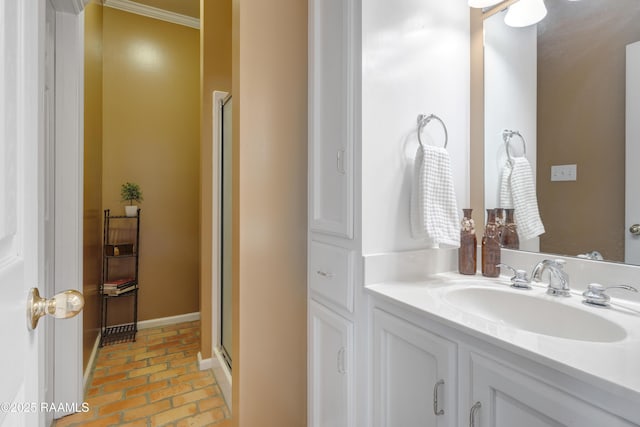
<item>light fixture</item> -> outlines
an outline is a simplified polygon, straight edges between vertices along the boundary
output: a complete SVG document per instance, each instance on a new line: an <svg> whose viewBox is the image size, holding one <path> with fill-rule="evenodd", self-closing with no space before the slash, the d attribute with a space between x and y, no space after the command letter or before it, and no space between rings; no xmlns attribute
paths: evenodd
<svg viewBox="0 0 640 427"><path fill-rule="evenodd" d="M482 8L489 7L495 5L499 3L504 0L468 0L468 3L469 7L476 8Z"/></svg>
<svg viewBox="0 0 640 427"><path fill-rule="evenodd" d="M513 27L526 27L540 22L547 15L547 9L544 3L544 0L520 0L509 7L504 19L506 25Z"/></svg>

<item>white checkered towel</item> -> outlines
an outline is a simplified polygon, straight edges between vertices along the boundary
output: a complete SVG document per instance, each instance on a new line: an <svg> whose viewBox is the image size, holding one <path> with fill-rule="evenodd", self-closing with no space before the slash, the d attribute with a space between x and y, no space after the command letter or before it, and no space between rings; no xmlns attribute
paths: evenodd
<svg viewBox="0 0 640 427"><path fill-rule="evenodd" d="M516 225L519 237L521 241L527 240L543 234L545 230L539 214L537 199L531 166L525 157L514 157L511 162L507 162L503 170L500 185L500 207L505 208L515 208L514 213Z"/></svg>
<svg viewBox="0 0 640 427"><path fill-rule="evenodd" d="M412 236L417 239L425 239L432 247L459 247L460 228L458 211L451 170L449 155L445 148L430 146L420 146L417 151L414 166L410 211Z"/></svg>

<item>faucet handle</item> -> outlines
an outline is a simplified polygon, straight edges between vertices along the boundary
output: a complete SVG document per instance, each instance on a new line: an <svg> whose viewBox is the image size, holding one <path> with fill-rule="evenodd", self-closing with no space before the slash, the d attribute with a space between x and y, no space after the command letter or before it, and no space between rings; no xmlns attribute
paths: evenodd
<svg viewBox="0 0 640 427"><path fill-rule="evenodd" d="M582 294L584 297L583 303L589 305L600 307L610 307L610 296L606 294L606 290L615 288L622 289L633 292L639 292L637 288L627 285L619 285L607 287L597 283L592 283L587 286L587 290Z"/></svg>
<svg viewBox="0 0 640 427"><path fill-rule="evenodd" d="M518 289L531 289L530 283L531 282L527 275L526 271L521 269L516 269L509 265L502 263L496 265L496 267L504 267L509 269L513 271L514 275L511 279L511 287Z"/></svg>

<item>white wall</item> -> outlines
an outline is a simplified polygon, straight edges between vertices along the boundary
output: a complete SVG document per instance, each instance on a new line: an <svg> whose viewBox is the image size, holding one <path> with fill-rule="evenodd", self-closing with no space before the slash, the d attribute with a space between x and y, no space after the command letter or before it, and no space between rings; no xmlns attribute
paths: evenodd
<svg viewBox="0 0 640 427"><path fill-rule="evenodd" d="M485 130L485 208L499 208L499 185L502 169L507 160L505 147L502 136L502 130L507 129L520 131L526 141L526 155L531 165L535 180L536 167L537 79L537 30L536 25L522 28L513 28L504 24L504 11L484 21ZM539 237L521 243L521 249L539 251ZM512 139L511 155L522 156L521 140L517 136Z"/></svg>
<svg viewBox="0 0 640 427"><path fill-rule="evenodd" d="M463 1L417 0L374 0L362 3L362 180L363 253L367 254L423 248L426 244L412 238L410 233L409 206L413 161L418 145L416 133L416 120L419 113L436 114L446 122L449 133L448 150L451 156L459 209L469 206L469 12L467 3ZM433 122L423 132L426 141L432 137L431 144L442 144L444 136L437 122Z"/></svg>

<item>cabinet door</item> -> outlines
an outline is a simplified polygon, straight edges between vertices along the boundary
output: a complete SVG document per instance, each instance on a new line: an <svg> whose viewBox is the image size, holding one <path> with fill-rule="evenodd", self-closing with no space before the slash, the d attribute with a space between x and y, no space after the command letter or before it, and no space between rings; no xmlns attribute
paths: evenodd
<svg viewBox="0 0 640 427"><path fill-rule="evenodd" d="M377 427L439 427L456 425L456 345L451 342L378 309L374 309L373 338L373 425Z"/></svg>
<svg viewBox="0 0 640 427"><path fill-rule="evenodd" d="M353 238L353 183L354 145L353 94L353 34L354 0L309 0L309 117L310 227L312 231L321 232L345 238Z"/></svg>
<svg viewBox="0 0 640 427"><path fill-rule="evenodd" d="M635 425L583 401L533 377L512 369L498 362L471 352L472 392L472 401L470 406L479 401L481 406L475 412L475 427L545 427L549 426L596 427L630 427Z"/></svg>
<svg viewBox="0 0 640 427"><path fill-rule="evenodd" d="M354 425L353 378L353 326L351 322L316 302L310 300L309 313L309 374L309 427L349 427Z"/></svg>

